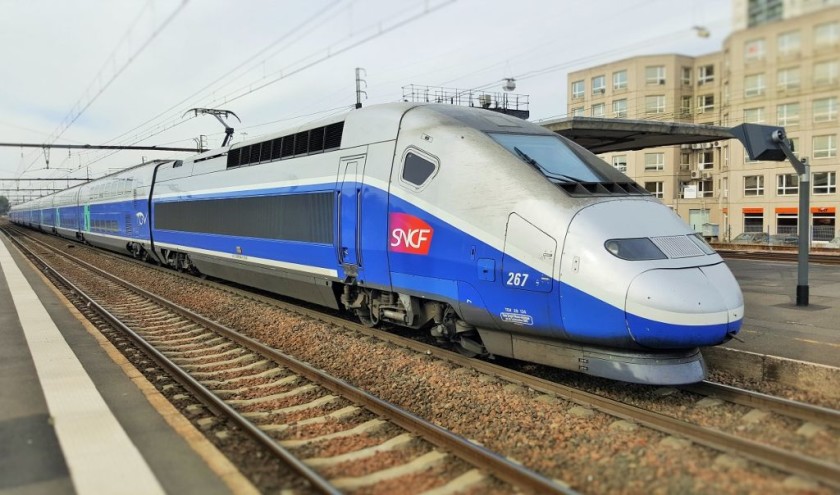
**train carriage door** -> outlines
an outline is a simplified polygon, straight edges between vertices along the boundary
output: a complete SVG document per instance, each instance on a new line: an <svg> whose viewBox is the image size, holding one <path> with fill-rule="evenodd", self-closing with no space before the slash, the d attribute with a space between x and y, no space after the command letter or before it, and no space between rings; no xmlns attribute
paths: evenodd
<svg viewBox="0 0 840 495"><path fill-rule="evenodd" d="M505 242L505 250L502 265L504 284L507 288L543 292L551 292L557 246L556 240L517 214L513 213L509 216Z"/></svg>
<svg viewBox="0 0 840 495"><path fill-rule="evenodd" d="M361 223L361 200L362 182L364 171L365 155L342 158L339 166L338 213L338 261L345 267L345 271L356 271L361 264L360 253L360 240L359 231ZM346 274L354 277L357 273L347 273Z"/></svg>

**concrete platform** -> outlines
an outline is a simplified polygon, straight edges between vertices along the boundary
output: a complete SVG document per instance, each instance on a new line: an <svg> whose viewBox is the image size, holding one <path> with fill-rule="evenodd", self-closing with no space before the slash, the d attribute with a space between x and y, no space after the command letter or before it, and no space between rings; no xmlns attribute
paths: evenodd
<svg viewBox="0 0 840 495"><path fill-rule="evenodd" d="M840 267L836 266L810 264L809 271L810 305L806 307L796 307L797 264L790 262L769 262L746 260L726 260L740 284L745 298L745 320L739 337L743 342L732 340L723 347L739 350L777 356L840 368Z"/></svg>
<svg viewBox="0 0 840 495"><path fill-rule="evenodd" d="M0 494L185 493L214 494L255 491L187 421L179 415L129 363L119 361L121 357L101 335L97 340L91 326L81 323L74 310L3 237L0 247Z"/></svg>

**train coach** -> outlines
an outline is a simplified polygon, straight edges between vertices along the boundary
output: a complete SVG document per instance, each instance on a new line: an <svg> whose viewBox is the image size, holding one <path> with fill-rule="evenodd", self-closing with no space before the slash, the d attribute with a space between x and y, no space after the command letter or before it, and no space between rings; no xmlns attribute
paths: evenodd
<svg viewBox="0 0 840 495"><path fill-rule="evenodd" d="M485 110L444 105L398 103L355 110L342 116L179 160L143 164L13 209L11 220L181 269L229 280L333 308L351 310L366 324L390 323L429 331L466 354L506 356L624 381L661 384L691 383L705 378L705 366L698 347L721 344L740 331L744 302L738 285L721 258L673 212L624 175L573 142L523 120Z"/></svg>

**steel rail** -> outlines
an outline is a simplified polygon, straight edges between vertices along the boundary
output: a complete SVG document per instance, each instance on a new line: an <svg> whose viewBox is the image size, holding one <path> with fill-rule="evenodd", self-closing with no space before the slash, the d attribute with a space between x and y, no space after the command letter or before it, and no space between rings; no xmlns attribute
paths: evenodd
<svg viewBox="0 0 840 495"><path fill-rule="evenodd" d="M840 411L835 410L760 393L726 385L707 381L699 383L680 387L685 390L702 395L719 397L728 401L747 406L761 409L802 420L820 423L831 427L840 429Z"/></svg>
<svg viewBox="0 0 840 495"><path fill-rule="evenodd" d="M478 467L486 470L494 476L519 488L539 494L577 494L574 490L560 485L486 448L436 425L316 368L233 330L139 287L73 256L59 251L61 255L93 272L161 305L185 318L192 320L242 345L250 350L274 361L317 384L361 405L367 409L412 433ZM224 406L224 411L236 412L207 390L216 401ZM263 432L253 425L247 431L255 430L265 437ZM109 320L119 321L107 312ZM181 370L179 374L195 381ZM144 342L143 348L154 349ZM143 339L128 329L137 339ZM121 329L127 327L117 322ZM194 383L205 390L199 382ZM155 350L154 353L166 359Z"/></svg>
<svg viewBox="0 0 840 495"><path fill-rule="evenodd" d="M667 434L681 436L699 444L721 451L734 452L758 463L774 467L784 472L790 472L814 478L834 488L840 488L840 466L818 459L790 452L786 450L735 436L719 430L710 429L604 397L481 361L469 363L467 358L450 352L452 361L521 385L545 393L552 394L583 405L587 405L610 415L629 420Z"/></svg>
<svg viewBox="0 0 840 495"><path fill-rule="evenodd" d="M56 270L45 260L12 236L3 229L9 239L24 253L36 260L62 284L81 298L95 311L112 325L128 337L152 359L202 402L234 423L302 476L318 491L325 494L337 495L342 493L315 471L304 463L272 438L243 416L148 343L139 335ZM92 266L93 272L101 275L101 271ZM110 280L120 283L118 278L109 276ZM86 268L91 269L90 264Z"/></svg>

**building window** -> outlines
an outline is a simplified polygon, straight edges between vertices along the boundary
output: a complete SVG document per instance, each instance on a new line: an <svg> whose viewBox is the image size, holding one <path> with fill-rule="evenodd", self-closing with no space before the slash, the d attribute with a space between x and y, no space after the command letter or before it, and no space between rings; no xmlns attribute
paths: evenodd
<svg viewBox="0 0 840 495"><path fill-rule="evenodd" d="M765 77L763 73L759 74L754 74L746 76L744 80L745 96L748 97L759 96L765 94Z"/></svg>
<svg viewBox="0 0 840 495"><path fill-rule="evenodd" d="M745 42L744 49L744 60L747 62L756 62L764 59L765 53L765 46L764 39L753 39Z"/></svg>
<svg viewBox="0 0 840 495"><path fill-rule="evenodd" d="M817 172L813 174L813 194L831 194L836 192L836 172Z"/></svg>
<svg viewBox="0 0 840 495"><path fill-rule="evenodd" d="M801 88L800 87L800 71L799 67L791 67L793 68L780 69L777 74L777 86L780 91L789 91Z"/></svg>
<svg viewBox="0 0 840 495"><path fill-rule="evenodd" d="M782 19L784 8L784 4L783 0L748 0L747 5L748 27L752 27L768 23L769 22Z"/></svg>
<svg viewBox="0 0 840 495"><path fill-rule="evenodd" d="M777 105L777 125L788 127L799 125L800 105L799 103L789 103L785 104Z"/></svg>
<svg viewBox="0 0 840 495"><path fill-rule="evenodd" d="M605 80L605 76L601 75L602 76L597 76L592 78L592 94L597 95L604 94L606 87Z"/></svg>
<svg viewBox="0 0 840 495"><path fill-rule="evenodd" d="M777 47L778 55L784 57L791 56L799 54L801 46L801 36L799 31L789 31L778 35L777 42Z"/></svg>
<svg viewBox="0 0 840 495"><path fill-rule="evenodd" d="M787 213L777 213L777 226L776 233L784 235L796 235L798 232L798 214L794 213L793 214Z"/></svg>
<svg viewBox="0 0 840 495"><path fill-rule="evenodd" d="M819 25L814 28L815 42L815 46L818 48L822 48L831 47L839 43L840 43L840 23L836 22L827 23Z"/></svg>
<svg viewBox="0 0 840 495"><path fill-rule="evenodd" d="M744 123L764 123L763 107L758 108L752 108L744 110Z"/></svg>
<svg viewBox="0 0 840 495"><path fill-rule="evenodd" d="M836 147L836 135L823 135L821 136L814 136L812 143L812 151L814 159L823 158L831 158L836 157L837 150Z"/></svg>
<svg viewBox="0 0 840 495"><path fill-rule="evenodd" d="M813 82L815 86L836 85L840 77L840 62L834 60L815 64L814 69Z"/></svg>
<svg viewBox="0 0 840 495"><path fill-rule="evenodd" d="M585 93L585 82L583 80L572 82L572 98L583 98Z"/></svg>
<svg viewBox="0 0 840 495"><path fill-rule="evenodd" d="M681 96L681 104L680 109L681 115L686 116L691 115L691 104L692 96Z"/></svg>
<svg viewBox="0 0 840 495"><path fill-rule="evenodd" d="M680 172L689 172L691 165L691 154L683 151L680 155Z"/></svg>
<svg viewBox="0 0 840 495"><path fill-rule="evenodd" d="M666 80L665 75L665 66L647 66L645 69L646 84L663 84L664 86Z"/></svg>
<svg viewBox="0 0 840 495"><path fill-rule="evenodd" d="M665 112L665 96L661 95L654 96L645 96L645 114L661 114Z"/></svg>
<svg viewBox="0 0 840 495"><path fill-rule="evenodd" d="M592 117L604 117L605 111L605 104L603 103L599 103L597 104L593 104L591 108L591 113Z"/></svg>
<svg viewBox="0 0 840 495"><path fill-rule="evenodd" d="M584 116L584 108L582 107L577 107L572 109L572 116L575 117L580 116Z"/></svg>
<svg viewBox="0 0 840 495"><path fill-rule="evenodd" d="M614 118L627 118L627 99L619 99L621 100L616 100L612 102L612 109Z"/></svg>
<svg viewBox="0 0 840 495"><path fill-rule="evenodd" d="M614 90L626 89L628 85L628 78L626 70L622 70L613 73L613 86Z"/></svg>
<svg viewBox="0 0 840 495"><path fill-rule="evenodd" d="M764 175L757 175L755 176L744 176L744 196L764 196Z"/></svg>
<svg viewBox="0 0 840 495"><path fill-rule="evenodd" d="M825 122L836 121L838 116L838 98L836 96L828 98L816 99L813 102L812 113L813 111L813 120L815 123L820 122Z"/></svg>
<svg viewBox="0 0 840 495"><path fill-rule="evenodd" d="M701 113L712 112L714 109L714 95L701 95L697 97L697 114Z"/></svg>
<svg viewBox="0 0 840 495"><path fill-rule="evenodd" d="M812 239L815 241L831 241L835 236L835 229L836 223L835 214L830 212L814 212L812 219L813 224Z"/></svg>
<svg viewBox="0 0 840 495"><path fill-rule="evenodd" d="M704 198L713 197L714 193L713 180L703 180L698 183L698 196Z"/></svg>
<svg viewBox="0 0 840 495"><path fill-rule="evenodd" d="M714 152L711 150L707 150L705 151L700 151L698 154L698 168L703 170L712 169L714 166Z"/></svg>
<svg viewBox="0 0 840 495"><path fill-rule="evenodd" d="M692 67L681 67L681 81L682 85L688 86L692 86Z"/></svg>
<svg viewBox="0 0 840 495"><path fill-rule="evenodd" d="M612 166L622 173L626 173L627 169L627 155L614 155L612 158Z"/></svg>
<svg viewBox="0 0 840 495"><path fill-rule="evenodd" d="M759 213L744 213L744 233L759 233L764 231L763 216L763 212Z"/></svg>
<svg viewBox="0 0 840 495"><path fill-rule="evenodd" d="M783 196L784 195L794 195L798 194L798 175L794 174L781 174L777 176L777 195Z"/></svg>
<svg viewBox="0 0 840 495"><path fill-rule="evenodd" d="M657 198L663 199L664 195L663 182L659 181L660 182L645 182L645 189Z"/></svg>
<svg viewBox="0 0 840 495"><path fill-rule="evenodd" d="M698 85L702 85L714 82L714 64L707 64L709 65L700 66L698 69Z"/></svg>
<svg viewBox="0 0 840 495"><path fill-rule="evenodd" d="M659 152L657 153L645 153L645 171L659 171L664 170L664 153Z"/></svg>

